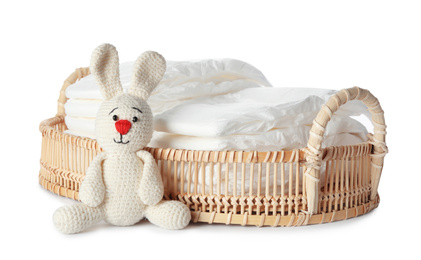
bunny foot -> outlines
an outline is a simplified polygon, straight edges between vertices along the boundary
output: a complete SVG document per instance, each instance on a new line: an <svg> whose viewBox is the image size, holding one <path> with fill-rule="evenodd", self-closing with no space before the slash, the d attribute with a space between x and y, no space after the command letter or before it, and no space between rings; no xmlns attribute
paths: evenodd
<svg viewBox="0 0 421 260"><path fill-rule="evenodd" d="M56 210L53 216L53 222L57 229L63 233L70 234L78 233L95 224L99 222L104 219L104 212L102 207L97 207L93 208L80 203L74 205L62 207Z"/></svg>
<svg viewBox="0 0 421 260"><path fill-rule="evenodd" d="M157 204L153 206L148 206L146 210L146 218L152 223L163 228L168 229L175 230L182 229L188 225L191 219L191 213L188 207L182 203L178 201L165 201L163 200Z"/></svg>

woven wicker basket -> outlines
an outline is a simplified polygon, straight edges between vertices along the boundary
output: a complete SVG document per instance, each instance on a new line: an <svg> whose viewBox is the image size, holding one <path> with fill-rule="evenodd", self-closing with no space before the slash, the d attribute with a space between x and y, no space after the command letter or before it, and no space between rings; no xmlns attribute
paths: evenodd
<svg viewBox="0 0 421 260"><path fill-rule="evenodd" d="M307 148L296 150L271 152L213 151L193 151L189 150L144 148L153 155L160 169L165 187L165 199L178 200L188 205L192 212L192 222L220 223L263 226L296 226L330 222L355 217L366 213L377 207L379 202L377 190L387 148L385 142L386 129L383 111L378 101L369 91L355 87L343 90L332 96L322 108L313 122ZM67 78L61 90L58 102L58 114L54 117L41 122L42 144L39 179L40 184L46 189L62 196L78 200L78 191L90 161L102 150L95 140L65 134L66 127L64 117L65 90L71 84L89 74L89 68L79 68ZM368 142L354 145L322 148L324 130L332 115L342 105L351 100L361 100L371 112L375 135L370 134Z"/></svg>

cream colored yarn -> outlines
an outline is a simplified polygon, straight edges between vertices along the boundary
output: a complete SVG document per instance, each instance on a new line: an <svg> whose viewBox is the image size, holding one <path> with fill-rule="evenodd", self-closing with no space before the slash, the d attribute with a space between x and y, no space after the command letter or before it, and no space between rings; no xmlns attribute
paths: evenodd
<svg viewBox="0 0 421 260"><path fill-rule="evenodd" d="M187 206L177 201L162 201L164 189L161 177L154 159L150 153L142 150L150 141L153 131L153 116L150 108L146 101L165 73L165 59L158 53L149 51L142 54L135 63L131 85L128 93L124 93L119 78L119 63L118 54L114 46L106 43L96 48L92 55L91 66L91 71L95 76L105 99L100 108L96 120L96 134L98 142L105 152L101 153L91 162L79 192L79 197L82 203L60 208L55 212L53 219L56 226L62 233L78 233L103 220L113 225L126 226L135 224L144 218L157 225L167 229L182 229L190 222L191 214Z"/></svg>

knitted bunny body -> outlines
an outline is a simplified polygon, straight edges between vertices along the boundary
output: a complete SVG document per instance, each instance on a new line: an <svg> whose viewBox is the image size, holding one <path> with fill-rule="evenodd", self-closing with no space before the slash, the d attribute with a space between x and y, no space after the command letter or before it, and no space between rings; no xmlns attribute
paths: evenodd
<svg viewBox="0 0 421 260"><path fill-rule="evenodd" d="M138 222L145 217L145 205L141 200L138 194L141 181L143 164L136 155L127 156L123 155L117 156L113 155L111 159L104 160L103 168L104 172L104 183L107 188L103 204L105 216L105 221L111 224L124 226L127 225L132 225ZM125 168L135 168L138 170L131 171L127 171Z"/></svg>
<svg viewBox="0 0 421 260"><path fill-rule="evenodd" d="M168 229L183 229L189 222L191 217L189 208L178 201L163 201L164 187L154 159L150 153L142 150L149 142L152 136L153 130L152 122L153 116L150 108L146 101L152 91L159 82L165 71L165 59L156 52L147 52L141 55L135 63L131 86L128 93L124 93L119 79L119 67L117 50L111 45L105 44L98 47L92 55L91 70L95 76L105 99L100 108L96 120L96 139L104 151L94 158L89 167L79 192L79 199L83 203L59 208L54 215L54 223L59 230L65 233L77 233L102 220L114 225L124 226L133 225L146 217L150 221L155 224Z"/></svg>

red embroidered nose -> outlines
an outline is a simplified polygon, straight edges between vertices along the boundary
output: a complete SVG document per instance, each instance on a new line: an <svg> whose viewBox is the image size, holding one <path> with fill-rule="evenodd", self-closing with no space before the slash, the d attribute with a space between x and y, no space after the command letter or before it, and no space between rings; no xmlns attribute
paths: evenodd
<svg viewBox="0 0 421 260"><path fill-rule="evenodd" d="M122 135L125 135L129 131L131 127L131 123L127 120L120 120L115 123L116 130Z"/></svg>

